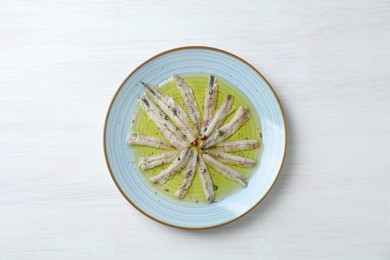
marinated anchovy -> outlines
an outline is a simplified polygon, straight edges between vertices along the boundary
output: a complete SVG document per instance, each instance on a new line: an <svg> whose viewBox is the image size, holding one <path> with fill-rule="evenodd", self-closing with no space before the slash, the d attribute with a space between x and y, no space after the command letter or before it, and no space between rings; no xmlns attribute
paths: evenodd
<svg viewBox="0 0 390 260"><path fill-rule="evenodd" d="M171 131L167 125L167 120L163 120L152 111L150 102L144 97L141 97L140 100L141 107L146 113L150 120L154 122L154 123L162 134L164 135L171 144L177 148L182 149L187 147L190 145L186 142L183 142L180 138L176 133Z"/></svg>
<svg viewBox="0 0 390 260"><path fill-rule="evenodd" d="M233 165L246 168L251 168L255 166L256 164L256 160L255 160L241 156L231 154L222 152L210 151L206 151L204 152L210 155L218 161L222 163Z"/></svg>
<svg viewBox="0 0 390 260"><path fill-rule="evenodd" d="M185 80L180 77L174 74L173 78L180 93L186 107L189 114L189 116L194 126L195 126L196 134L199 135L199 133L201 122L201 117L195 97L191 88L186 82Z"/></svg>
<svg viewBox="0 0 390 260"><path fill-rule="evenodd" d="M159 166L166 165L158 174L148 179L155 184L162 185L179 172L183 172L182 182L175 194L178 199L183 199L187 194L194 180L195 173L199 176L205 198L212 203L216 198L215 192L218 187L214 185L209 172L210 167L227 178L244 186L247 186L247 178L228 165L246 168L255 167L256 160L230 153L234 152L255 149L260 145L258 140L250 140L224 141L237 132L250 118L250 111L244 107L233 108L234 97L231 93L217 110L218 89L217 78L213 75L209 75L207 90L205 94L203 119L193 90L182 77L173 75L173 79L184 103L183 107L170 96L162 93L151 85L143 82L146 94L139 98L139 104L149 118L157 127L165 139L149 136L144 136L134 132L129 133L127 140L128 145L140 145L164 149L174 149L159 154L139 158L139 168L145 171ZM199 137L203 138L202 147L198 146ZM225 121L233 112L234 114L229 121Z"/></svg>
<svg viewBox="0 0 390 260"><path fill-rule="evenodd" d="M179 199L183 199L187 193L188 190L192 183L196 168L197 158L199 153L195 150L192 155L192 156L189 160L183 174L183 179L181 184L179 188L175 194L175 196L179 198Z"/></svg>
<svg viewBox="0 0 390 260"><path fill-rule="evenodd" d="M132 132L128 134L127 139L127 144L130 145L135 145L152 147L162 149L173 149L174 147L167 141L166 140L155 137L149 136L144 136L134 132Z"/></svg>
<svg viewBox="0 0 390 260"><path fill-rule="evenodd" d="M169 130L170 131L175 134L177 138L181 140L181 142L185 143L187 142L185 138L181 132L179 131L178 131L177 127L173 125L166 114L153 102L146 96L143 96L139 98L146 104L148 104L148 109L150 109L159 119L162 122L166 125Z"/></svg>
<svg viewBox="0 0 390 260"><path fill-rule="evenodd" d="M215 114L206 130L205 131L203 136L202 139L207 139L213 132L216 129L221 125L228 115L230 110L231 110L234 99L233 95L228 95L225 101L224 102Z"/></svg>
<svg viewBox="0 0 390 260"><path fill-rule="evenodd" d="M207 129L210 123L211 118L212 120L212 115L215 109L217 102L218 86L216 77L214 75L210 75L209 78L208 86L206 90L206 94L204 102L204 109L203 120L202 124L201 135L204 136Z"/></svg>
<svg viewBox="0 0 390 260"><path fill-rule="evenodd" d="M209 202L213 202L215 199L215 195L213 187L213 183L210 176L208 169L205 162L204 161L203 156L199 155L198 157L197 172L200 179L205 197Z"/></svg>
<svg viewBox="0 0 390 260"><path fill-rule="evenodd" d="M204 148L208 148L223 141L232 135L242 126L248 121L250 117L250 113L248 109L241 107L239 107L231 120L220 128L216 130L214 134L207 139L203 144L202 147Z"/></svg>
<svg viewBox="0 0 390 260"><path fill-rule="evenodd" d="M224 151L225 152L235 152L239 151L248 150L254 149L259 147L259 141L255 140L241 140L237 141L233 141L222 143L220 143L211 147L210 149L215 149L219 150L219 149Z"/></svg>
<svg viewBox="0 0 390 260"><path fill-rule="evenodd" d="M156 176L149 178L152 183L161 185L165 183L168 179L176 173L180 172L185 166L189 158L192 154L192 151L191 151L187 149L181 152L177 158L173 161L171 165Z"/></svg>
<svg viewBox="0 0 390 260"><path fill-rule="evenodd" d="M171 151L155 155L144 157L140 157L139 160L139 166L142 170L146 170L151 169L158 166L170 163L176 158L178 154L177 150L173 151Z"/></svg>
<svg viewBox="0 0 390 260"><path fill-rule="evenodd" d="M197 139L198 136L196 132L195 127L189 119L184 110L177 102L173 100L173 98L165 95L161 93L149 84L142 82L145 87L146 93L153 98L156 103L168 116L179 128L189 142L192 142Z"/></svg>
<svg viewBox="0 0 390 260"><path fill-rule="evenodd" d="M229 167L219 162L213 158L209 155L208 154L204 154L203 157L208 164L209 165L217 171L219 172L226 177L244 186L247 186L247 179L236 171Z"/></svg>

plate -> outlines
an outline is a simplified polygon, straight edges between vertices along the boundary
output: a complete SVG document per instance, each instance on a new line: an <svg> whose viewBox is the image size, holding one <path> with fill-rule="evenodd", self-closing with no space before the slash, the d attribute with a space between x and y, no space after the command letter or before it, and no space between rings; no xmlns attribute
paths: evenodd
<svg viewBox="0 0 390 260"><path fill-rule="evenodd" d="M166 51L151 58L142 64L131 73L120 86L111 103L106 117L104 133L104 149L107 165L113 180L121 193L133 206L145 215L158 222L175 227L189 229L202 229L220 226L231 222L246 214L263 200L271 189L279 175L285 158L287 140L285 119L282 107L273 89L263 76L252 66L241 58L222 50L209 47L193 46L178 48ZM131 155L125 142L131 123L133 112L136 106L138 97L145 92L140 80L157 85L175 74L198 74L200 73L210 73L227 80L245 94L256 108L261 122L262 143L263 147L260 162L252 175L246 188L216 203L204 204L197 204L181 203L156 195L154 190L146 183L136 168L137 166L131 163Z"/></svg>

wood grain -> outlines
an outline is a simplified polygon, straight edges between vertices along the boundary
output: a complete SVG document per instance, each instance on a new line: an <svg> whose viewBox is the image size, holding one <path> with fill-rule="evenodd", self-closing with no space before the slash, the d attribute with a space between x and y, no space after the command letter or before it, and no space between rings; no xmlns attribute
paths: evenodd
<svg viewBox="0 0 390 260"><path fill-rule="evenodd" d="M346 258L388 259L390 255L390 162L388 155L390 148L390 33L390 1L228 1L115 1L92 0L82 1L6 0L0 2L0 234L0 259L86 259L204 259L297 259ZM203 231L187 231L170 228L149 220L129 205L116 188L108 173L103 156L102 137L105 114L111 99L123 79L140 63L158 52L184 45L206 45L224 49L244 58L262 72L277 92L285 109L289 131L289 144L287 158L282 175L270 195L249 215L224 227Z"/></svg>

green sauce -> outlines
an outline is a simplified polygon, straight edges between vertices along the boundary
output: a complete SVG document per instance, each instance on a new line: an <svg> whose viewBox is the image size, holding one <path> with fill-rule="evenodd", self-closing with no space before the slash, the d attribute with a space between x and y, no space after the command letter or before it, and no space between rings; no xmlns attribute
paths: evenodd
<svg viewBox="0 0 390 260"><path fill-rule="evenodd" d="M225 80L217 76L218 90L218 99L216 111L229 94L234 96L233 108L236 109L240 106L246 107L250 110L251 118L232 136L225 141L252 139L260 140L260 121L255 109L244 93ZM182 181L182 173L178 173L163 185L155 185L149 182L149 178L158 174L170 165L160 166L143 172L138 166L138 158L153 155L168 151L166 150L140 146L130 146L129 149L133 163L138 171L144 178L145 182L153 188L157 194L174 199L177 203L181 201L174 196ZM214 186L216 197L216 202L244 188L240 185L228 179L210 167L208 167ZM208 83L208 74L180 75L193 90L201 115L203 112L204 100ZM149 136L154 136L165 139L151 120L150 121L145 112L138 106L134 114L134 120L132 124L131 130ZM202 203L207 202L205 198L200 180L196 173L186 196L182 201L194 203ZM173 97L184 109L185 107L181 95L172 79L171 78L160 84L159 91ZM236 152L234 154L258 160L256 167L258 166L262 149L262 144L259 148L252 150ZM254 172L254 168L243 168L227 165L248 178L250 184L250 176ZM226 119L225 123L229 121L233 116L234 112Z"/></svg>

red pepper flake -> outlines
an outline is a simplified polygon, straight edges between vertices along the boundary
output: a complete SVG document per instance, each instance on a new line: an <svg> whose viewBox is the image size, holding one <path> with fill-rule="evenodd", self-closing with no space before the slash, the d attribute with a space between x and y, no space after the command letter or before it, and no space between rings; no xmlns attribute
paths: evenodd
<svg viewBox="0 0 390 260"><path fill-rule="evenodd" d="M207 140L208 136L204 135L201 139L203 140Z"/></svg>
<svg viewBox="0 0 390 260"><path fill-rule="evenodd" d="M203 152L205 148L203 147L201 147L201 149Z"/></svg>
<svg viewBox="0 0 390 260"><path fill-rule="evenodd" d="M196 140L192 142L193 147L194 146L198 146L198 144L197 140Z"/></svg>
<svg viewBox="0 0 390 260"><path fill-rule="evenodd" d="M262 139L262 133L260 131L260 139Z"/></svg>

